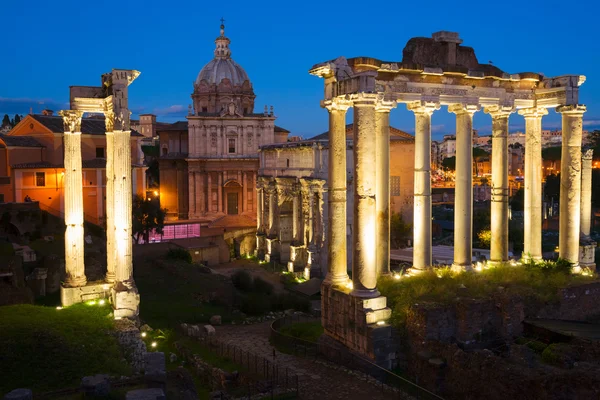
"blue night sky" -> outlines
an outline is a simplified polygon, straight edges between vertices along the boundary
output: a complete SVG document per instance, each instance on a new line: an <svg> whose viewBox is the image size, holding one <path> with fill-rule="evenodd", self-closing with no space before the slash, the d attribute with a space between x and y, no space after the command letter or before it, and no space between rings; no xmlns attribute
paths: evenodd
<svg viewBox="0 0 600 400"><path fill-rule="evenodd" d="M341 56L368 56L390 61L401 61L403 48L409 38L416 36L430 37L433 32L443 30L459 32L464 45L473 47L480 63L491 62L506 72L540 72L547 76L582 74L588 78L580 91L580 102L589 106L583 120L587 129L600 128L600 43L596 35L600 5L594 0L575 1L570 4L560 1L505 3L500 2L402 1L369 2L348 0L327 2L215 1L72 1L2 1L2 52L4 56L0 66L0 115L41 111L44 107L56 110L67 108L69 85L99 85L100 74L115 68L137 69L143 73L130 88L130 106L136 118L139 113L156 113L160 121L172 122L184 119L191 100L192 84L201 68L213 58L214 40L219 34L220 17L225 17L226 34L231 40L232 58L246 69L257 96L254 110L260 112L265 104L274 106L278 124L305 138L327 131L327 112L318 106L323 92L323 81L306 72L314 64ZM443 109L433 114L432 129L435 140L454 131L454 116ZM413 133L414 116L402 105L392 112L391 125ZM491 118L481 112L475 115L474 125L483 135L490 132ZM560 128L560 115L552 112L544 120L544 129ZM523 117L515 115L511 119L511 131L523 130Z"/></svg>

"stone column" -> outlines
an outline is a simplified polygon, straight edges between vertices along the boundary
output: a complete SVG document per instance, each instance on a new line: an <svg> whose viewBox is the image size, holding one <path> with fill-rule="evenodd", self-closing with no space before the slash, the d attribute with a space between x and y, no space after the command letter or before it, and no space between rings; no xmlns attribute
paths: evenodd
<svg viewBox="0 0 600 400"><path fill-rule="evenodd" d="M219 213L223 212L223 174L222 172L218 172L218 201L217 210Z"/></svg>
<svg viewBox="0 0 600 400"><path fill-rule="evenodd" d="M204 173L198 171L195 176L196 178L196 185L197 191L199 198L199 206L197 210L197 217L204 215L205 209L206 200L204 180Z"/></svg>
<svg viewBox="0 0 600 400"><path fill-rule="evenodd" d="M580 226L581 233L585 238L589 238L591 230L592 192L592 171L593 149L589 149L582 153L581 184L581 207Z"/></svg>
<svg viewBox="0 0 600 400"><path fill-rule="evenodd" d="M407 104L407 108L415 113L415 149L414 182L413 243L413 268L420 270L431 267L432 263L431 206L431 114L440 108L438 103L417 101L413 103Z"/></svg>
<svg viewBox="0 0 600 400"><path fill-rule="evenodd" d="M347 175L346 158L346 113L350 105L347 101L336 99L324 103L324 107L329 111L329 140L328 183L328 271L325 281L334 285L344 285L348 282L347 265L347 238L346 225L347 221L346 208Z"/></svg>
<svg viewBox="0 0 600 400"><path fill-rule="evenodd" d="M375 133L376 149L376 216L377 220L376 231L376 255L377 275L390 274L390 198L389 194L390 180L390 165L389 167L390 148L389 117L391 109L396 106L396 102L386 101L378 101L376 108L375 123L376 129ZM317 153L313 150L313 154Z"/></svg>
<svg viewBox="0 0 600 400"><path fill-rule="evenodd" d="M113 158L115 179L114 184L114 216L115 236L116 270L116 282L125 284L128 288L133 286L132 243L132 202L131 179L131 156L129 144L130 138L130 130L114 130L114 154Z"/></svg>
<svg viewBox="0 0 600 400"><path fill-rule="evenodd" d="M528 259L538 260L542 260L542 172L541 139L542 117L549 113L544 107L534 107L532 108L519 110L519 114L524 116L526 124L526 132L524 186L524 244L523 259L527 261Z"/></svg>
<svg viewBox="0 0 600 400"><path fill-rule="evenodd" d="M375 141L376 121L375 112L376 99L375 95L360 93L354 102L354 130L353 137L355 176L353 222L353 258L352 263L353 285L352 296L370 298L380 296L376 287L377 279L376 248L376 173L375 169L376 161L376 145ZM330 159L330 163L336 162Z"/></svg>
<svg viewBox="0 0 600 400"><path fill-rule="evenodd" d="M491 236L490 262L497 265L508 261L508 241L509 215L508 211L509 199L508 158L508 119L510 115L514 111L513 107L497 106L486 107L485 112L491 115L492 119L492 161L491 218L490 224Z"/></svg>
<svg viewBox="0 0 600 400"><path fill-rule="evenodd" d="M81 121L83 112L79 111L64 110L58 113L63 118L64 128L64 165L65 169L64 184L64 212L66 229L65 234L65 266L66 272L65 287L78 287L85 286L87 282L85 274L84 253L84 221L82 175L81 138Z"/></svg>
<svg viewBox="0 0 600 400"><path fill-rule="evenodd" d="M296 244L298 243L299 229L299 196L298 198L299 193L295 190L292 192L293 200L293 210L292 231L293 229L292 236L292 241Z"/></svg>
<svg viewBox="0 0 600 400"><path fill-rule="evenodd" d="M258 199L256 204L257 220L257 232L261 234L263 227L263 208L264 210L263 201L264 201L263 194L263 189L257 184L256 190Z"/></svg>
<svg viewBox="0 0 600 400"><path fill-rule="evenodd" d="M448 110L456 114L456 167L455 190L455 219L454 236L454 257L453 268L470 270L472 267L472 228L473 206L473 198L472 175L473 171L472 138L473 134L472 125L473 114L479 110L479 106L475 105L456 104L448 107Z"/></svg>
<svg viewBox="0 0 600 400"><path fill-rule="evenodd" d="M112 283L116 280L115 236L114 213L114 170L113 166L114 162L114 134L112 131L112 123L108 121L114 120L114 117L107 113L105 116L107 122L106 127L106 167L105 171L106 175L106 211L105 215L106 219L107 251L107 267L106 282Z"/></svg>
<svg viewBox="0 0 600 400"><path fill-rule="evenodd" d="M268 196L269 201L268 224L268 236L276 236L275 227L275 216L276 200L277 202L276 195L276 188L272 187L269 187Z"/></svg>
<svg viewBox="0 0 600 400"><path fill-rule="evenodd" d="M188 193L188 202L189 206L188 211L188 219L192 219L196 218L196 181L195 177L196 173L194 172L189 172L188 177L189 192Z"/></svg>
<svg viewBox="0 0 600 400"><path fill-rule="evenodd" d="M582 127L583 114L586 110L585 105L569 105L556 108L562 115L562 132L561 175L560 207L559 216L559 256L572 263L575 267L579 267L579 248L581 205L581 161Z"/></svg>

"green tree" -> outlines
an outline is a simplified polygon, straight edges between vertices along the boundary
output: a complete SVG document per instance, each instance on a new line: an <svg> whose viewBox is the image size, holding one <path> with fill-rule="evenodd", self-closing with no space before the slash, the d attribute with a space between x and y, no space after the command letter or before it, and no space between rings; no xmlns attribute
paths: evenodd
<svg viewBox="0 0 600 400"><path fill-rule="evenodd" d="M162 234L167 210L165 209L161 209L158 199L146 199L140 195L136 195L133 200L133 215L132 228L134 240L139 244L140 237L144 239L145 243L148 243L150 233L154 228L157 233Z"/></svg>
<svg viewBox="0 0 600 400"><path fill-rule="evenodd" d="M542 156L543 160L550 161L559 161L561 158L561 153L562 149L561 146L553 146L555 147L550 147L543 149L542 150Z"/></svg>
<svg viewBox="0 0 600 400"><path fill-rule="evenodd" d="M523 211L524 209L524 189L522 188L515 193L513 197L510 201L511 209L513 211Z"/></svg>
<svg viewBox="0 0 600 400"><path fill-rule="evenodd" d="M404 222L401 214L397 213L392 213L390 220L390 238L392 243L395 248L398 248L402 244L406 243L406 240L411 236L412 232L412 224Z"/></svg>
<svg viewBox="0 0 600 400"><path fill-rule="evenodd" d="M3 118L2 123L0 126L4 127L5 126L11 126L11 121L9 116L7 115L9 114L5 114Z"/></svg>
<svg viewBox="0 0 600 400"><path fill-rule="evenodd" d="M15 117L14 117L12 126L14 127L15 126L21 121L22 117L20 115L16 114L15 113Z"/></svg>
<svg viewBox="0 0 600 400"><path fill-rule="evenodd" d="M451 157L442 159L444 160L442 162L442 167L447 170L454 171L456 168L456 157L454 156Z"/></svg>

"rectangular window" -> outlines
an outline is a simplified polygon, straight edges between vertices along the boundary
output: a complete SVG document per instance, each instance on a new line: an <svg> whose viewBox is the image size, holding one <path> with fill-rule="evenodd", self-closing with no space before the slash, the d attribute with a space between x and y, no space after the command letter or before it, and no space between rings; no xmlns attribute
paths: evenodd
<svg viewBox="0 0 600 400"><path fill-rule="evenodd" d="M96 147L96 158L105 158L105 149L102 147Z"/></svg>
<svg viewBox="0 0 600 400"><path fill-rule="evenodd" d="M228 141L229 145L228 148L229 148L228 152L231 153L235 153L235 139L229 139Z"/></svg>
<svg viewBox="0 0 600 400"><path fill-rule="evenodd" d="M390 195L393 196L400 196L400 177L398 176L391 176L390 179Z"/></svg>
<svg viewBox="0 0 600 400"><path fill-rule="evenodd" d="M36 172L35 174L36 182L36 186L39 187L45 187L45 172Z"/></svg>

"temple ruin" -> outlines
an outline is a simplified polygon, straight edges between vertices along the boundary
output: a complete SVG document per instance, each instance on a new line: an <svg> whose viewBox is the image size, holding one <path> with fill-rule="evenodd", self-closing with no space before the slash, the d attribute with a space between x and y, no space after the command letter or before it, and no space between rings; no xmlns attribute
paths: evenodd
<svg viewBox="0 0 600 400"><path fill-rule="evenodd" d="M110 296L114 311L115 318L136 317L139 311L139 296L133 277L132 248L132 175L130 137L130 113L128 103L128 87L141 73L134 70L113 69L110 73L103 74L101 78L102 85L98 87L80 86L70 86L70 110L65 110L58 113L63 117L64 125L65 204L64 209L66 229L65 236L65 259L66 279L61 288L61 301L64 307L80 302ZM84 218L82 189L81 132L81 119L85 112L104 114L106 129L106 223L107 245L107 273L104 281L96 282L88 282L85 275L84 254Z"/></svg>
<svg viewBox="0 0 600 400"><path fill-rule="evenodd" d="M401 102L415 115L414 216L414 271L419 271L432 266L431 213L431 115L443 106L456 115L456 167L454 252L453 269L472 270L473 181L472 174L472 115L482 110L492 118L492 148L491 264L508 262L509 185L508 174L508 119L515 111L526 119L525 193L525 238L523 259L541 260L542 254L542 212L541 130L542 118L552 109L561 114L563 123L562 133L561 188L560 215L560 256L579 268L581 227L585 227L589 239L589 212L580 213L582 201L582 120L586 107L578 102L579 87L586 81L580 74L549 77L530 72L509 74L490 64L479 64L473 49L462 45L458 33L440 31L428 38L420 37L410 39L404 49L402 62L388 62L369 57L339 58L314 65L309 73L324 79L324 98L320 105L329 111L328 241L329 245L328 274L322 286L322 320L327 336L362 354L367 355L382 365L390 366L394 355L389 320L391 311L377 289L377 275L389 273L389 153L386 148L389 138L389 114ZM354 227L351 248L353 252L352 281L348 276L346 268L346 144L345 139L346 111L354 107L354 168L356 172L353 196ZM583 204L589 208L587 192Z"/></svg>

